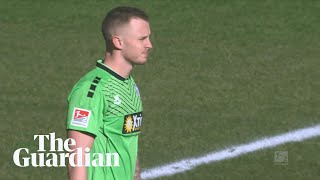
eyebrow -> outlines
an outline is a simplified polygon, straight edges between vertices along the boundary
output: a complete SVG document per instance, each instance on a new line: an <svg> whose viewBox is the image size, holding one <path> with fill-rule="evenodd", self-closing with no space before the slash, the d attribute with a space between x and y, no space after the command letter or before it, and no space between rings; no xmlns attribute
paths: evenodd
<svg viewBox="0 0 320 180"><path fill-rule="evenodd" d="M139 38L141 39L145 39L149 36L143 36L141 37Z"/></svg>
<svg viewBox="0 0 320 180"><path fill-rule="evenodd" d="M146 38L151 36L151 33L148 35L140 37L140 39L146 39Z"/></svg>

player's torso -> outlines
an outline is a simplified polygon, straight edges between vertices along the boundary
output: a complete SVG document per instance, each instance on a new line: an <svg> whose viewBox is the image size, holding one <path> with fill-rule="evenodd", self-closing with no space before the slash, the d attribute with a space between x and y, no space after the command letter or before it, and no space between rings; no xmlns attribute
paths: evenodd
<svg viewBox="0 0 320 180"><path fill-rule="evenodd" d="M139 90L132 77L124 78L116 74L101 64L97 63L97 68L88 74L89 79L93 82L92 93L93 98L97 93L98 97L103 98L103 115L99 116L100 132L96 137L92 148L92 153L100 152L107 153L118 153L120 158L119 167L89 168L89 176L95 176L98 174L99 177L91 179L101 179L100 176L109 179L128 180L133 178L138 149L138 135L140 132L142 124L142 112L143 110Z"/></svg>
<svg viewBox="0 0 320 180"><path fill-rule="evenodd" d="M100 91L104 96L105 105L103 119L103 128L106 135L114 134L126 136L135 135L139 133L141 129L142 121L142 112L143 110L139 90L132 77L130 77L124 80L120 80L113 76L108 77L110 78L102 78L99 83L101 83L100 87L101 87Z"/></svg>
<svg viewBox="0 0 320 180"><path fill-rule="evenodd" d="M68 98L69 106L67 128L91 133L95 135L95 139L90 151L93 159L98 158L93 155L99 153L117 153L119 158L118 166L112 166L110 167L105 164L105 159L99 160L103 165L98 167L88 166L88 179L92 180L101 179L131 180L134 174L135 166L138 150L138 135L140 132L142 124L142 112L143 110L139 90L132 77L124 78L117 74L107 67L99 60L96 68L88 73L82 78L78 82L74 87ZM116 158L111 162L116 162Z"/></svg>

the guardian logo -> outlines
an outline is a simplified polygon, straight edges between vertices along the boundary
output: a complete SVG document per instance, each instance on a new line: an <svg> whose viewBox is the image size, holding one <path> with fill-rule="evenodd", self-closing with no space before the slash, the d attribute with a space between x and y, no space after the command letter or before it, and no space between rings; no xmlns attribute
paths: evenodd
<svg viewBox="0 0 320 180"><path fill-rule="evenodd" d="M55 138L55 133L49 133L49 135L34 135L34 140L38 139L39 145L38 149L36 153L30 153L28 148L20 148L16 150L13 154L13 160L15 164L19 167L26 167L30 166L37 167L66 167L66 157L71 167L90 166L96 167L99 166L119 166L119 153L94 153L90 154L90 148L87 147L83 152L82 148L71 149L69 148L76 145L75 140L70 138L64 141L60 138ZM45 138L50 144L50 151L45 150Z"/></svg>

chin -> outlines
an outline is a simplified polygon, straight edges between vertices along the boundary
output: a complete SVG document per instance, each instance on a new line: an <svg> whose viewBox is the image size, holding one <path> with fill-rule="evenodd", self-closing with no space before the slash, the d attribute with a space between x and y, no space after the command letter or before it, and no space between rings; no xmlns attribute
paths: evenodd
<svg viewBox="0 0 320 180"><path fill-rule="evenodd" d="M139 62L135 62L135 65L143 65L147 62L146 61L143 61Z"/></svg>
<svg viewBox="0 0 320 180"><path fill-rule="evenodd" d="M147 62L147 58L143 59L140 59L135 61L134 64L138 65L142 65L146 63Z"/></svg>

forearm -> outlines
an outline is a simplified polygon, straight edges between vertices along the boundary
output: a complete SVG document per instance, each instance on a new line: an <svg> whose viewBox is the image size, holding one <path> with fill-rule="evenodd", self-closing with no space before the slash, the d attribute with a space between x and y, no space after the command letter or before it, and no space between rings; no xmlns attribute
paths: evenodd
<svg viewBox="0 0 320 180"><path fill-rule="evenodd" d="M85 166L77 167L71 167L69 164L68 168L69 174L69 180L87 180L87 171Z"/></svg>
<svg viewBox="0 0 320 180"><path fill-rule="evenodd" d="M87 169L85 165L85 152L82 147L81 149L82 149L81 155L82 154L81 160L80 158L79 160L77 156L74 156L74 158L69 158L68 168L69 176L69 180L87 180ZM75 151L71 152L69 152L69 156L70 155L77 152ZM72 161L74 162L69 162ZM83 162L80 162L81 161ZM78 166L79 165L81 166Z"/></svg>
<svg viewBox="0 0 320 180"><path fill-rule="evenodd" d="M75 144L73 145L69 144L69 156L68 160L69 160L68 166L69 180L87 180L87 167L84 165L86 164L85 159L86 161L85 154L86 154L85 149L87 148L91 148L94 140L94 137L84 132L69 130L68 133L68 137L74 140ZM73 154L76 153L81 153L82 155L78 160L78 154Z"/></svg>
<svg viewBox="0 0 320 180"><path fill-rule="evenodd" d="M140 176L141 172L140 171L140 167L139 162L137 157L135 171L134 180L140 180Z"/></svg>

